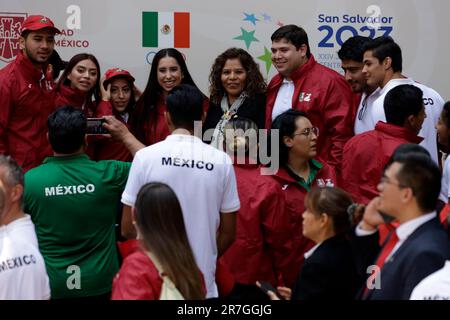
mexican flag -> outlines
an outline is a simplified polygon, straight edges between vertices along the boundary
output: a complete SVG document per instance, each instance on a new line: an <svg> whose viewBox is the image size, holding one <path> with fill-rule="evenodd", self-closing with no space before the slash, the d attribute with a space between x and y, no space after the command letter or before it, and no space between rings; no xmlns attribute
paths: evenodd
<svg viewBox="0 0 450 320"><path fill-rule="evenodd" d="M142 43L143 47L174 48L190 48L190 12L142 12L142 36L143 34Z"/></svg>

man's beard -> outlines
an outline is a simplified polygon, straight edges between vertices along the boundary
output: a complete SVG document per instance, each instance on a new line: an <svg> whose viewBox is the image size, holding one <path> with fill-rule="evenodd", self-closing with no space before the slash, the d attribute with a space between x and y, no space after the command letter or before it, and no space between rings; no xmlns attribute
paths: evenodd
<svg viewBox="0 0 450 320"><path fill-rule="evenodd" d="M31 55L25 46L24 51L27 57L32 63L32 64L37 65L44 66L42 65L46 64L50 56L49 54L48 57L45 61L39 61L32 56L32 53Z"/></svg>

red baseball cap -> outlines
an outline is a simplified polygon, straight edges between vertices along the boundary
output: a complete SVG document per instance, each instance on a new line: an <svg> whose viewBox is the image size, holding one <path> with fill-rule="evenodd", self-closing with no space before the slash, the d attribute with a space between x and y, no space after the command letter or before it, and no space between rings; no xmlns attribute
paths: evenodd
<svg viewBox="0 0 450 320"><path fill-rule="evenodd" d="M34 31L46 28L50 28L58 34L61 33L60 30L55 27L53 21L50 19L42 15L31 15L23 22L21 32L22 35L24 31L30 30L28 31Z"/></svg>
<svg viewBox="0 0 450 320"><path fill-rule="evenodd" d="M113 79L114 78L118 77L122 77L133 83L134 83L135 79L128 71L123 69L117 68L111 68L106 71L105 75L105 79L103 83L103 85L106 91L108 85Z"/></svg>

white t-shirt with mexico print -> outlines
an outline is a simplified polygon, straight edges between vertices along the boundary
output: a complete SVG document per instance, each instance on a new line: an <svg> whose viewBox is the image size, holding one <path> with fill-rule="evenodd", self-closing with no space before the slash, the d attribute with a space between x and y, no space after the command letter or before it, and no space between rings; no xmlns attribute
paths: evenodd
<svg viewBox="0 0 450 320"><path fill-rule="evenodd" d="M29 215L14 221L5 226L0 226L0 300L45 300L50 299L50 290L49 281L43 258L38 249L38 245L34 225Z"/></svg>
<svg viewBox="0 0 450 320"><path fill-rule="evenodd" d="M215 281L215 274L217 255L216 235L220 222L220 212L225 213L236 212L240 207L235 175L231 160L227 154L215 148L203 143L200 139L194 136L174 134L169 136L163 141L138 151L133 160L127 184L122 196L122 202L127 205L134 206L137 194L142 186L149 182L163 182L172 188L177 196L182 209L188 237L198 265L205 278L207 293L207 298L217 297L218 293Z"/></svg>

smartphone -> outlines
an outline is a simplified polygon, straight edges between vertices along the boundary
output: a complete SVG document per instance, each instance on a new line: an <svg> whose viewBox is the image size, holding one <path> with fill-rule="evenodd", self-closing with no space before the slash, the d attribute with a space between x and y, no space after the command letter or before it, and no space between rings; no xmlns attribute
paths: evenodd
<svg viewBox="0 0 450 320"><path fill-rule="evenodd" d="M270 290L271 291L276 294L278 298L283 299L284 299L281 295L280 296L278 292L269 282L263 281L258 281L260 284L260 286L258 286L263 292L267 294Z"/></svg>
<svg viewBox="0 0 450 320"><path fill-rule="evenodd" d="M108 133L107 129L104 128L103 125L106 121L104 118L87 118L87 129L86 134L92 135L99 134L106 134Z"/></svg>

